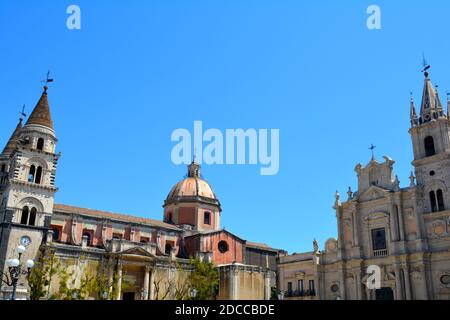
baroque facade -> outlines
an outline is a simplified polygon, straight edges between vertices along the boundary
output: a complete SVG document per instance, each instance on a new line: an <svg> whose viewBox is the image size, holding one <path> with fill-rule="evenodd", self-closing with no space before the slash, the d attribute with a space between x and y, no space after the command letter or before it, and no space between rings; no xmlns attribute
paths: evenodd
<svg viewBox="0 0 450 320"><path fill-rule="evenodd" d="M25 124L21 119L0 156L0 270L7 272L6 260L14 256L15 249L20 243L28 248L21 258L37 260L39 255L51 251L69 274L71 286L77 286L88 273L100 277L106 277L109 291L104 294L114 299L176 299L180 294L181 284L192 269L188 258L196 257L215 264L219 269L220 280L218 299L269 299L272 288L276 286L277 258L283 251L272 248L264 244L249 242L220 227L221 205L209 183L201 177L200 166L194 159L188 167L187 177L176 184L169 193L164 203L163 221L54 203L56 191L55 178L60 154L56 152L57 141L49 106L46 85L39 101ZM30 292L25 277L20 277L18 294L25 298ZM47 286L48 298L60 287L60 279L51 279ZM0 291L4 299L11 295L11 288L3 284Z"/></svg>
<svg viewBox="0 0 450 320"><path fill-rule="evenodd" d="M445 112L437 89L431 83L427 69L425 72L425 80L420 110L418 114L412 97L410 104L410 129L414 158L412 162L415 171L411 172L409 187L402 188L393 169L394 161L385 155L381 163L373 156L367 165L357 164L355 169L358 179L358 191L353 191L349 188L346 201L342 201L337 191L334 207L337 220L338 237L328 239L322 252L315 241L313 251L301 254L294 254L280 258L279 269L280 285L287 299L328 299L381 300L450 299L450 108L450 101ZM372 266L377 266L380 273L380 286L374 289L371 285Z"/></svg>

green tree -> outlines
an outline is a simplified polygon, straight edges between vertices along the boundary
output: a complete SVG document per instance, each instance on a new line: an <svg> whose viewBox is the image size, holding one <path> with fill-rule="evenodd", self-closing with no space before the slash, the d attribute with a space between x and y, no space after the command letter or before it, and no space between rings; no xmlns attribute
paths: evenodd
<svg viewBox="0 0 450 320"><path fill-rule="evenodd" d="M53 277L61 272L62 268L60 262L55 256L55 252L52 250L42 250L34 267L31 271L28 278L28 282L30 287L30 300L38 300L47 297L50 283Z"/></svg>
<svg viewBox="0 0 450 320"><path fill-rule="evenodd" d="M190 286L190 290L195 291L196 293L195 297L191 297L191 299L200 300L212 300L216 299L218 291L219 285L219 275L218 268L214 264L207 262L202 261L199 259L192 259L191 257L190 263L193 269L191 273L189 274L188 279Z"/></svg>

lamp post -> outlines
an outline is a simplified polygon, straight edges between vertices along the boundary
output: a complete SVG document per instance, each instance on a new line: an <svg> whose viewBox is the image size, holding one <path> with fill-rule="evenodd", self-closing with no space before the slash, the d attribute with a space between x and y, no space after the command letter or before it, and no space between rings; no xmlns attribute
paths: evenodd
<svg viewBox="0 0 450 320"><path fill-rule="evenodd" d="M30 259L27 260L25 264L26 268L22 269L21 260L22 255L26 250L25 246L21 245L16 247L15 253L19 256L16 258L8 259L6 263L8 267L8 272L4 272L4 279L2 276L2 282L9 286L13 287L12 295L11 296L11 300L15 300L17 285L20 275L26 275L28 279L31 270L34 266L34 261Z"/></svg>
<svg viewBox="0 0 450 320"><path fill-rule="evenodd" d="M191 292L191 296L192 300L196 300L197 294L198 294L198 290L194 288L192 288Z"/></svg>

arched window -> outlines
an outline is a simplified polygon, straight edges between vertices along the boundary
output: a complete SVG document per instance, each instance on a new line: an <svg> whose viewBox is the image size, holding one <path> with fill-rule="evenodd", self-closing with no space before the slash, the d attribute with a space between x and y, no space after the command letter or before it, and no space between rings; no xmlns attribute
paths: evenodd
<svg viewBox="0 0 450 320"><path fill-rule="evenodd" d="M43 150L44 144L44 140L43 138L39 138L37 144L37 150Z"/></svg>
<svg viewBox="0 0 450 320"><path fill-rule="evenodd" d="M36 172L36 168L33 164L30 168L28 178L28 182L34 182Z"/></svg>
<svg viewBox="0 0 450 320"><path fill-rule="evenodd" d="M92 236L90 231L85 230L85 232L84 230L82 236L87 238L87 245L90 246L92 245Z"/></svg>
<svg viewBox="0 0 450 320"><path fill-rule="evenodd" d="M211 216L210 212L206 211L205 213L204 211L204 224L208 224L208 225L212 222L210 221L211 219L210 214Z"/></svg>
<svg viewBox="0 0 450 320"><path fill-rule="evenodd" d="M6 170L6 165L4 164L2 164L1 168L1 172L5 172Z"/></svg>
<svg viewBox="0 0 450 320"><path fill-rule="evenodd" d="M171 212L169 212L167 217L167 221L169 224L173 224L173 217Z"/></svg>
<svg viewBox="0 0 450 320"><path fill-rule="evenodd" d="M168 243L165 245L165 252L166 254L170 254L172 250L172 245Z"/></svg>
<svg viewBox="0 0 450 320"><path fill-rule="evenodd" d="M425 151L427 157L435 155L436 152L435 151L434 140L432 136L427 136L424 141Z"/></svg>
<svg viewBox="0 0 450 320"><path fill-rule="evenodd" d="M431 209L432 212L436 212L437 210L437 205L436 200L435 193L434 191L430 191L429 194Z"/></svg>
<svg viewBox="0 0 450 320"><path fill-rule="evenodd" d="M60 239L60 229L57 227L53 227L52 230L53 231L52 238L53 241L59 241Z"/></svg>
<svg viewBox="0 0 450 320"><path fill-rule="evenodd" d="M445 209L444 201L443 197L443 193L441 189L438 189L436 193L437 199L438 210L440 211L444 211Z"/></svg>
<svg viewBox="0 0 450 320"><path fill-rule="evenodd" d="M30 215L28 224L32 226L34 226L36 222L36 216L37 212L36 208L32 208L30 212Z"/></svg>
<svg viewBox="0 0 450 320"><path fill-rule="evenodd" d="M26 225L28 223L29 209L26 205L22 210L22 212L20 224L22 224Z"/></svg>
<svg viewBox="0 0 450 320"><path fill-rule="evenodd" d="M39 166L36 171L35 183L38 184L42 183L41 182L42 172L42 167Z"/></svg>

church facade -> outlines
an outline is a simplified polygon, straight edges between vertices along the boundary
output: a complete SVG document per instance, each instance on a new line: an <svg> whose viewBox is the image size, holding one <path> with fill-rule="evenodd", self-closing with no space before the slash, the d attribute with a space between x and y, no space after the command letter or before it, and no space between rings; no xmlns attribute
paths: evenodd
<svg viewBox="0 0 450 320"><path fill-rule="evenodd" d="M367 165L357 164L355 170L358 180L358 190L352 191L349 186L347 198L344 202L337 191L334 208L336 215L338 237L328 239L322 252L314 242L314 251L281 257L278 269L281 289L287 299L320 299L389 300L450 299L450 107L450 101L445 112L437 89L432 86L427 69L425 71L425 81L420 109L418 114L412 97L410 105L410 129L414 158L412 162L414 169L410 176L409 187L402 188L393 168L394 160L386 156L380 162L373 156ZM374 270L380 271L380 284L375 288L370 285Z"/></svg>
<svg viewBox="0 0 450 320"><path fill-rule="evenodd" d="M192 268L189 262L192 256L213 263L219 267L220 281L218 299L269 299L272 287L276 287L277 258L284 252L263 244L247 241L220 227L220 220L222 212L220 203L209 183L200 174L201 167L194 159L188 167L187 177L176 184L164 200L163 221L54 203L56 188L55 180L60 154L56 152L57 139L50 111L47 92L45 88L35 108L24 125L21 119L0 156L0 271L8 271L7 260L15 257L15 249L20 244L27 248L21 258L23 262L28 259L37 260L44 252L51 252L68 273L70 285L76 287L88 274L104 279L105 291L100 298L145 300L186 298L185 280ZM26 298L30 291L23 275L19 280L17 295ZM47 298L58 291L61 279L51 279L47 285ZM11 286L2 284L0 297L7 298L11 295Z"/></svg>

